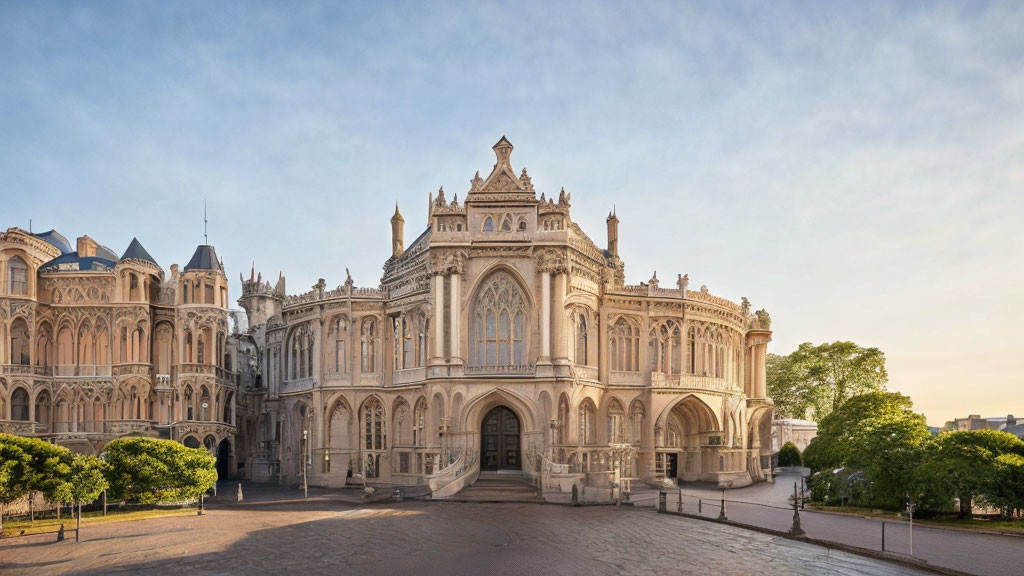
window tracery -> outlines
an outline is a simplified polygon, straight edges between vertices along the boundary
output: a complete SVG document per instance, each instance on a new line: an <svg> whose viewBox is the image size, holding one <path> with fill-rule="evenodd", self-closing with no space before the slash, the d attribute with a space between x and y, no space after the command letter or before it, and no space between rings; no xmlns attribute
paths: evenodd
<svg viewBox="0 0 1024 576"><path fill-rule="evenodd" d="M639 355L640 331L638 326L632 321L620 317L609 331L609 351L611 370L618 371L639 371Z"/></svg>
<svg viewBox="0 0 1024 576"><path fill-rule="evenodd" d="M518 286L509 273L501 270L491 275L485 282L476 300L473 317L474 351L473 364L483 366L524 365L525 341L526 301Z"/></svg>

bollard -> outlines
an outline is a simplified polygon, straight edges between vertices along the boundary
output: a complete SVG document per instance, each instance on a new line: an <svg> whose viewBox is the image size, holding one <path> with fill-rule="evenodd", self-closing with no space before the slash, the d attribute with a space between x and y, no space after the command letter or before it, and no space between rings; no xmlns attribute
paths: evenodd
<svg viewBox="0 0 1024 576"><path fill-rule="evenodd" d="M579 505L579 493L577 485L573 483L572 490L572 503L575 507Z"/></svg>
<svg viewBox="0 0 1024 576"><path fill-rule="evenodd" d="M677 511L680 513L684 512L683 511L683 507L682 494L681 487L678 491L678 496Z"/></svg>
<svg viewBox="0 0 1024 576"><path fill-rule="evenodd" d="M103 490L102 494L103 516L107 516L107 491Z"/></svg>
<svg viewBox="0 0 1024 576"><path fill-rule="evenodd" d="M698 502L698 513L699 515L702 514L702 499L699 499Z"/></svg>
<svg viewBox="0 0 1024 576"><path fill-rule="evenodd" d="M402 502L403 498L401 489L395 489L393 492L393 499L397 502Z"/></svg>
<svg viewBox="0 0 1024 576"><path fill-rule="evenodd" d="M59 530L57 533L56 541L59 542L65 540L65 528L63 523L61 523Z"/></svg>
<svg viewBox="0 0 1024 576"><path fill-rule="evenodd" d="M666 511L666 501L667 493L664 491L659 491L658 512L662 512Z"/></svg>
<svg viewBox="0 0 1024 576"><path fill-rule="evenodd" d="M797 483L795 481L794 483L793 519L790 534L797 536L804 536L806 532L802 529L799 514L799 507L797 487Z"/></svg>
<svg viewBox="0 0 1024 576"><path fill-rule="evenodd" d="M205 492L204 494L200 494L199 506L197 511L197 515L203 515L205 514L204 509L204 500Z"/></svg>
<svg viewBox="0 0 1024 576"><path fill-rule="evenodd" d="M237 486L236 501L238 502L242 502L243 500L243 495L242 484L239 482Z"/></svg>
<svg viewBox="0 0 1024 576"><path fill-rule="evenodd" d="M722 493L720 512L719 517L718 515L718 520L724 521L728 521L726 510L725 490L723 490Z"/></svg>
<svg viewBox="0 0 1024 576"><path fill-rule="evenodd" d="M883 521L881 527L882 531L881 544L881 549L884 553L885 549L885 529L886 523L887 522Z"/></svg>

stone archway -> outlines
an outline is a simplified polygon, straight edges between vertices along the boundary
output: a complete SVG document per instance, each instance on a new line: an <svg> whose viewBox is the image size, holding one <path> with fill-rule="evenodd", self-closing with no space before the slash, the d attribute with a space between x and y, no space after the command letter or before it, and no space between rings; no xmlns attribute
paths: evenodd
<svg viewBox="0 0 1024 576"><path fill-rule="evenodd" d="M217 453L216 464L218 476L218 481L226 481L230 479L231 446L229 440L225 438L218 444Z"/></svg>
<svg viewBox="0 0 1024 576"><path fill-rule="evenodd" d="M517 415L509 407L502 405L493 407L484 417L481 426L481 471L518 470L522 469L521 452L521 423Z"/></svg>

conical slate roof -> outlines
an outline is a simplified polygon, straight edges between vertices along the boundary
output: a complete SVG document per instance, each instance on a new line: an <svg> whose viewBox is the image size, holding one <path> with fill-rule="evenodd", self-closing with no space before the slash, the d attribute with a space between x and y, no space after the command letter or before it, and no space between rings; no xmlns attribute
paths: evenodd
<svg viewBox="0 0 1024 576"><path fill-rule="evenodd" d="M201 270L219 270L223 271L213 247L209 245L199 245L189 262L184 268L185 271L194 269Z"/></svg>
<svg viewBox="0 0 1024 576"><path fill-rule="evenodd" d="M121 260L132 259L147 261L156 264L155 260L151 256L136 238L133 237L133 239L127 249L121 257Z"/></svg>

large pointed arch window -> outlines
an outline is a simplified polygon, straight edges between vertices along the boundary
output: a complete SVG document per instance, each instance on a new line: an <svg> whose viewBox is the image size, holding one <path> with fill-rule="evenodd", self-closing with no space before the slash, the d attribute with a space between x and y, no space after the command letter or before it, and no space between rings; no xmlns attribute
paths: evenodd
<svg viewBox="0 0 1024 576"><path fill-rule="evenodd" d="M640 332L636 324L624 318L619 318L609 331L609 350L611 370L616 371L639 371L639 352Z"/></svg>
<svg viewBox="0 0 1024 576"><path fill-rule="evenodd" d="M525 364L525 326L527 315L525 298L511 275L503 271L498 271L489 277L481 288L474 307L473 324L474 345L473 352L473 364L480 366L497 366L520 365Z"/></svg>
<svg viewBox="0 0 1024 576"><path fill-rule="evenodd" d="M8 261L9 279L9 293L12 295L28 295L28 267L24 260L18 256L14 256Z"/></svg>

